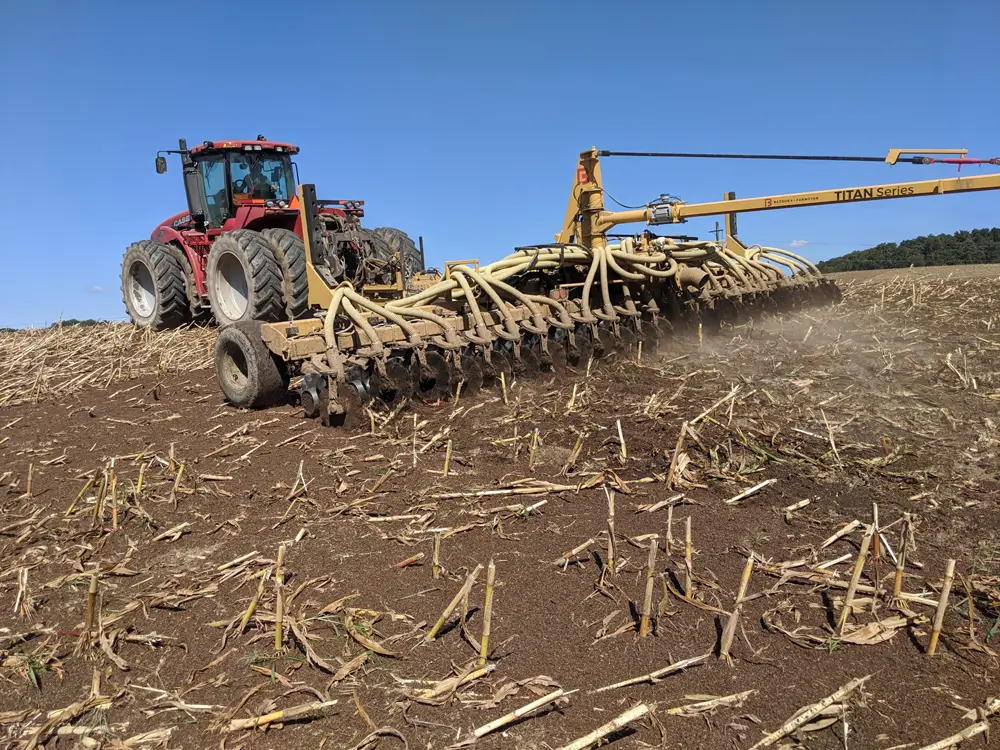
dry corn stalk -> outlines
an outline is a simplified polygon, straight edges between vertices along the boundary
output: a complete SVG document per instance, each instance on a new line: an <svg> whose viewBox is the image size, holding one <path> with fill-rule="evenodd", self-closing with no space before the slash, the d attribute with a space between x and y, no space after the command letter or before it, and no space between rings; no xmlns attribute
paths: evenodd
<svg viewBox="0 0 1000 750"><path fill-rule="evenodd" d="M32 619L36 611L35 604L28 585L28 568L22 568L18 571L17 582L17 591L15 602L14 610L17 616L22 619Z"/></svg>
<svg viewBox="0 0 1000 750"><path fill-rule="evenodd" d="M732 612L729 617L722 636L720 646L720 658L731 663L729 653L735 634L736 627L754 564L754 556L752 551L747 560L742 576Z"/></svg>
<svg viewBox="0 0 1000 750"><path fill-rule="evenodd" d="M693 566L692 557L693 553L692 536L692 520L689 515L685 521L685 546L684 569L684 595L689 598L693 595Z"/></svg>
<svg viewBox="0 0 1000 750"><path fill-rule="evenodd" d="M257 590L255 594L252 598L241 620L239 628L239 632L244 633L255 611L263 592L266 581L268 577L266 573L259 578Z"/></svg>
<svg viewBox="0 0 1000 750"><path fill-rule="evenodd" d="M592 732L564 746L559 750L583 750L599 743L603 738L644 717L651 711L645 703L640 704L626 711Z"/></svg>
<svg viewBox="0 0 1000 750"><path fill-rule="evenodd" d="M560 688L531 702L495 720L476 728L473 732L473 738L478 739L499 729L511 723L544 706L554 702L577 691L568 691Z"/></svg>
<svg viewBox="0 0 1000 750"><path fill-rule="evenodd" d="M440 681L430 687L412 695L413 699L422 702L434 702L439 698L454 691L459 687L470 683L490 673L496 668L494 664L477 667L470 666L458 674Z"/></svg>
<svg viewBox="0 0 1000 750"><path fill-rule="evenodd" d="M900 540L899 553L897 557L892 598L896 599L900 596L905 570L905 562L908 549L908 540L911 523L911 514L908 512L904 512L900 535Z"/></svg>
<svg viewBox="0 0 1000 750"><path fill-rule="evenodd" d="M496 570L494 560L491 558L488 565L487 572L486 588L483 621L483 626L479 660L480 666L485 666L487 661L488 653L488 644L491 631L491 622L493 605L495 578Z"/></svg>
<svg viewBox="0 0 1000 750"><path fill-rule="evenodd" d="M927 653L930 657L935 655L952 586L955 570L956 560L950 558L947 562L946 570L941 593L934 617L931 639L928 648Z"/></svg>
<svg viewBox="0 0 1000 750"><path fill-rule="evenodd" d="M655 683L667 676L704 663L708 660L710 653L675 662L665 667L643 675L589 691L591 694L595 694L646 682Z"/></svg>
<svg viewBox="0 0 1000 750"><path fill-rule="evenodd" d="M395 568L402 569L421 562L425 557L425 553L420 552L395 564Z"/></svg>
<svg viewBox="0 0 1000 750"><path fill-rule="evenodd" d="M919 748L919 750L951 750L957 747L961 743L983 733L987 734L986 740L988 744L990 724L986 718L967 727L959 732L934 743Z"/></svg>
<svg viewBox="0 0 1000 750"><path fill-rule="evenodd" d="M245 719L232 719L224 730L230 732L251 729L265 726L277 722L283 723L293 719L300 719L308 717L317 717L325 715L325 710L337 704L337 700L329 701L316 701L272 712L262 715Z"/></svg>
<svg viewBox="0 0 1000 750"><path fill-rule="evenodd" d="M666 485L669 490L673 485L673 481L677 466L679 456L683 449L689 422L685 421L682 424L674 452L673 452L666 479Z"/></svg>
<svg viewBox="0 0 1000 750"><path fill-rule="evenodd" d="M428 642L433 641L439 632L444 626L447 619L470 591L483 567L480 563L467 577L461 588L445 609L435 624L424 639Z"/></svg>
<svg viewBox="0 0 1000 750"><path fill-rule="evenodd" d="M46 721L33 733L24 746L24 750L34 750L43 744L54 734L58 733L59 728L96 709L107 709L113 702L112 697L101 695L93 689L91 695L87 698L60 709L50 712Z"/></svg>
<svg viewBox="0 0 1000 750"><path fill-rule="evenodd" d="M837 625L838 634L843 632L852 609L853 600L863 569L874 530L874 525L867 527L863 538L844 600Z"/></svg>
<svg viewBox="0 0 1000 750"><path fill-rule="evenodd" d="M565 553L558 559L553 561L552 565L562 565L564 570L574 558L594 544L596 540L592 537L571 550Z"/></svg>
<svg viewBox="0 0 1000 750"><path fill-rule="evenodd" d="M754 745L750 750L754 750L758 748L771 746L779 740L791 734L806 724L830 706L841 701L866 682L871 675L865 677L853 679L829 696L801 711L776 731L768 735Z"/></svg>
<svg viewBox="0 0 1000 750"><path fill-rule="evenodd" d="M286 548L282 543L279 547L277 559L274 572L276 601L275 602L275 627L274 646L275 650L280 650L283 645L284 596L283 588L284 582L284 576L283 565Z"/></svg>
<svg viewBox="0 0 1000 750"><path fill-rule="evenodd" d="M619 459L623 464L627 459L627 448L621 425L621 421L619 418L616 422L620 448Z"/></svg>
<svg viewBox="0 0 1000 750"><path fill-rule="evenodd" d="M654 580L654 576L656 565L656 556L658 545L658 537L654 534L650 539L646 573L646 584L641 616L639 634L640 637L646 637L648 634L650 618L652 613L652 603Z"/></svg>
<svg viewBox="0 0 1000 750"><path fill-rule="evenodd" d="M98 575L95 571L91 576L88 593L86 608L84 630L88 638L92 634L94 623L99 582Z"/></svg>
<svg viewBox="0 0 1000 750"><path fill-rule="evenodd" d="M777 482L777 478L770 478L772 479L765 480L753 486L733 497L724 501L725 503L731 505L736 504L756 493L762 489Z"/></svg>
<svg viewBox="0 0 1000 750"><path fill-rule="evenodd" d="M748 690L726 696L711 698L673 708L667 709L666 714L688 717L692 717L724 707L729 708L741 706L746 699L757 692L756 690Z"/></svg>
<svg viewBox="0 0 1000 750"><path fill-rule="evenodd" d="M843 537L849 534L862 525L859 520L854 519L836 532L823 542L820 546L821 549L824 549Z"/></svg>
<svg viewBox="0 0 1000 750"><path fill-rule="evenodd" d="M607 530L607 558L605 570L612 575L614 574L616 561L615 516L615 492L605 487L605 491L607 498L608 507Z"/></svg>

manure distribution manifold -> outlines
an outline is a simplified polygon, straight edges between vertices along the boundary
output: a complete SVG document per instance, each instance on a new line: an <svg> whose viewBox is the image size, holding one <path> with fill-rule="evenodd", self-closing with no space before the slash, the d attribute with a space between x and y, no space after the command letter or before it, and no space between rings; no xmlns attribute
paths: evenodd
<svg viewBox="0 0 1000 750"><path fill-rule="evenodd" d="M345 201L317 201L314 185L298 185L296 231L304 244L308 292L302 315L287 321L240 320L221 329L213 360L225 399L237 407L261 408L281 402L293 377L306 416L330 425L369 424L366 410L374 401L393 409L412 397L435 400L497 384L502 380L587 365L591 358L647 347L648 352L678 323L697 321L709 328L759 310L783 310L840 300L840 291L807 260L786 250L742 243L735 232L737 213L983 190L1000 189L1000 173L738 199L730 192L719 202L691 204L664 195L639 209L614 212L605 209L601 157L675 157L868 161L917 164L1000 164L1000 159L968 159L964 150L893 149L886 157L801 156L616 152L592 149L580 155L563 224L553 243L517 247L512 254L482 267L475 259L446 262L443 275L421 271L394 285L370 288L343 281L331 284L329 244L324 241L324 210ZM660 236L644 231L635 235L609 234L618 225L643 222L649 225L675 224L710 214L726 216L726 238L721 242Z"/></svg>

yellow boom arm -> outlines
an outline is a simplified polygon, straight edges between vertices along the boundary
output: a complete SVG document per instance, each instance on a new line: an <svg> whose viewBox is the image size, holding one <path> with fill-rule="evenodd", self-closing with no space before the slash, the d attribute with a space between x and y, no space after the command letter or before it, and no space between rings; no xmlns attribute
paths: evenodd
<svg viewBox="0 0 1000 750"><path fill-rule="evenodd" d="M563 228L556 238L560 242L578 241L585 245L604 244L606 232L614 226L631 223L644 222L650 225L680 223L694 217L823 205L1000 189L1000 173L919 181L912 181L864 186L689 204L676 200L652 203L641 209L613 212L604 210L603 193L598 152L594 149L581 154Z"/></svg>

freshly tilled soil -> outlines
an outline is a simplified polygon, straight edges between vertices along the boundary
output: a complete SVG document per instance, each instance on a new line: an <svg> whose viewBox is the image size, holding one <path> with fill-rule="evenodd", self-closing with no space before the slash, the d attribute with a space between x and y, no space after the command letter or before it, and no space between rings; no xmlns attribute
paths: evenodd
<svg viewBox="0 0 1000 750"><path fill-rule="evenodd" d="M839 279L846 300L837 306L755 319L702 338L685 330L639 361L595 360L591 372L511 384L506 405L499 390L373 416L374 432L340 432L303 419L294 403L255 413L227 408L209 369L150 375L0 409L0 727L9 746L84 747L385 747L440 748L465 740L476 728L560 687L569 695L477 741L477 747L559 748L643 701L653 714L610 736L615 748L746 748L856 677L871 677L836 708L832 725L779 741L814 748L921 746L963 730L976 720L963 716L998 695L995 646L1000 561L997 405L1000 401L1000 272L988 267L860 274ZM465 638L457 610L433 642L425 637L472 570L493 560L497 568L487 674L427 703L413 697L430 684L474 668L483 620L485 569L469 593ZM913 515L904 591L936 602L948 558L958 563L937 655L927 655L934 607L889 599L903 512ZM860 581L881 594L862 593L843 635L836 629L844 594L874 502L885 541L870 550ZM728 664L716 655L748 554L756 559ZM319 701L331 703L321 713L230 732L230 722ZM650 533L658 535L651 635L638 638ZM911 619L881 644L854 645L841 638L863 625L900 616ZM654 682L592 692L704 653L706 662ZM669 712L675 707L747 691L746 698L693 717ZM284 638L275 649L276 561L282 544ZM684 523L691 517L693 596L684 600ZM615 498L615 571L607 567L608 496ZM664 548L669 510L641 509L675 496L670 554ZM89 584L96 572L99 590L90 635L85 628ZM692 423L669 487L667 477L684 421ZM822 542L854 519L863 525L823 550ZM553 562L591 537L595 542L564 567ZM825 585L815 566L840 557L829 569L833 585ZM765 480L776 480L737 503L725 502ZM431 571L435 535L440 538L440 577ZM262 592L244 630L240 622L258 591ZM368 739L376 727L398 731Z"/></svg>

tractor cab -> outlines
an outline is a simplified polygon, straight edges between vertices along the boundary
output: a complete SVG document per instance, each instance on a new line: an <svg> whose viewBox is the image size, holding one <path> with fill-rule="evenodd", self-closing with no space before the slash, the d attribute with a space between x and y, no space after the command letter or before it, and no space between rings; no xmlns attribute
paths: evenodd
<svg viewBox="0 0 1000 750"><path fill-rule="evenodd" d="M244 227L265 212L293 211L296 181L291 157L300 150L294 145L267 141L262 135L254 141L206 141L188 150L183 139L177 152L181 155L187 199L192 220L210 233ZM156 161L157 173L166 172L166 158L158 154Z"/></svg>

